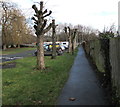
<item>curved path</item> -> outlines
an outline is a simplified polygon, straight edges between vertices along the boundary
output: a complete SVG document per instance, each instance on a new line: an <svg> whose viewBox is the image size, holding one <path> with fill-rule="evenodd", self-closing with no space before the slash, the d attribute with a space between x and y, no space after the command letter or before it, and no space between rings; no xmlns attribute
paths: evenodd
<svg viewBox="0 0 120 107"><path fill-rule="evenodd" d="M80 47L78 53L76 57L73 65L70 72L68 81L66 83L61 93L61 94L58 99L57 104L58 105L107 105L109 104L106 97L104 92L102 88L99 83L98 79L96 78L96 74L95 74L86 57L84 51L82 47Z"/></svg>

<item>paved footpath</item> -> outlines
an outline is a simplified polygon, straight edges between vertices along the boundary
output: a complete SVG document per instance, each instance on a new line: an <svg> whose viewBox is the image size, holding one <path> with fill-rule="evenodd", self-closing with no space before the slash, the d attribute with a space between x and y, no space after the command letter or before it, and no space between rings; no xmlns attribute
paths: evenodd
<svg viewBox="0 0 120 107"><path fill-rule="evenodd" d="M58 99L57 104L58 105L107 105L109 104L106 97L104 91L103 93L103 89L100 86L98 79L96 78L96 74L95 74L86 57L84 51L82 47L80 47L78 53L76 57L73 65L70 72L68 81L66 83L61 93L61 94ZM71 98L75 98L74 101L68 100Z"/></svg>

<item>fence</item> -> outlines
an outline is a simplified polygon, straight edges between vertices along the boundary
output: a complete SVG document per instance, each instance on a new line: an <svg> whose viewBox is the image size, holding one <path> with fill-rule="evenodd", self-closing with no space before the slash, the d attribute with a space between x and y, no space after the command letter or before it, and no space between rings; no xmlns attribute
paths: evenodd
<svg viewBox="0 0 120 107"><path fill-rule="evenodd" d="M120 37L116 37L118 38L112 38L106 43L108 44L102 44L105 42L100 42L103 40L96 40L88 42L85 45L85 49L87 54L89 54L89 55L92 59L97 68L100 72L106 72L106 70L110 70L109 71L111 74L111 79L113 87L115 86L117 89L117 95L120 96ZM106 51L107 53L107 54L105 53ZM110 69L105 69L108 68Z"/></svg>
<svg viewBox="0 0 120 107"><path fill-rule="evenodd" d="M114 38L110 40L110 60L111 66L112 70L111 68L111 73L112 75L111 76L113 85L117 87L117 92L118 90L117 94L118 92L120 96L120 38Z"/></svg>
<svg viewBox="0 0 120 107"><path fill-rule="evenodd" d="M94 40L96 41L91 41L87 43L86 44L85 46L86 52L89 56L90 54L91 59L92 57L93 62L96 66L99 71L101 72L105 72L105 67L104 63L105 63L101 50L101 47L100 40Z"/></svg>

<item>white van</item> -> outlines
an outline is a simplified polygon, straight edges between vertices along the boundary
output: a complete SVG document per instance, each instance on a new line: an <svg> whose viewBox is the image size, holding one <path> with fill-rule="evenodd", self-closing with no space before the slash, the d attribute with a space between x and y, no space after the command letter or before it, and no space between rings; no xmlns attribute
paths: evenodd
<svg viewBox="0 0 120 107"><path fill-rule="evenodd" d="M68 49L68 44L70 44L66 41L64 42L59 43L66 48L64 49Z"/></svg>

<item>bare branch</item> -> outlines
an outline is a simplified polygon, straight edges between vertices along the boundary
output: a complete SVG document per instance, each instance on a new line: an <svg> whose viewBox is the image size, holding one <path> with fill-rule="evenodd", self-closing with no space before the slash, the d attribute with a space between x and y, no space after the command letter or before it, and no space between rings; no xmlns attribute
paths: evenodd
<svg viewBox="0 0 120 107"><path fill-rule="evenodd" d="M35 4L34 6L33 4L32 8L34 9L35 13L38 13L38 10Z"/></svg>
<svg viewBox="0 0 120 107"><path fill-rule="evenodd" d="M69 33L71 31L70 27L68 26Z"/></svg>
<svg viewBox="0 0 120 107"><path fill-rule="evenodd" d="M49 13L42 17L44 18L48 16L53 12L51 11L49 11Z"/></svg>
<svg viewBox="0 0 120 107"><path fill-rule="evenodd" d="M47 20L44 20L44 24L43 22L41 29L43 30L45 27L47 23Z"/></svg>
<svg viewBox="0 0 120 107"><path fill-rule="evenodd" d="M34 25L35 30L37 31L37 27L38 26Z"/></svg>
<svg viewBox="0 0 120 107"><path fill-rule="evenodd" d="M67 35L67 27L64 27L64 30Z"/></svg>
<svg viewBox="0 0 120 107"><path fill-rule="evenodd" d="M33 19L35 22L39 22L34 18L36 17L32 17L32 21Z"/></svg>
<svg viewBox="0 0 120 107"><path fill-rule="evenodd" d="M43 14L47 13L47 8L43 13Z"/></svg>
<svg viewBox="0 0 120 107"><path fill-rule="evenodd" d="M38 21L37 22L33 22L38 25Z"/></svg>
<svg viewBox="0 0 120 107"><path fill-rule="evenodd" d="M43 1L41 1L40 4L40 10L42 13L43 9Z"/></svg>
<svg viewBox="0 0 120 107"><path fill-rule="evenodd" d="M52 23L50 23L48 27L43 31L44 34L50 30L52 26Z"/></svg>
<svg viewBox="0 0 120 107"><path fill-rule="evenodd" d="M38 17L38 15L36 14L33 15L36 17Z"/></svg>

